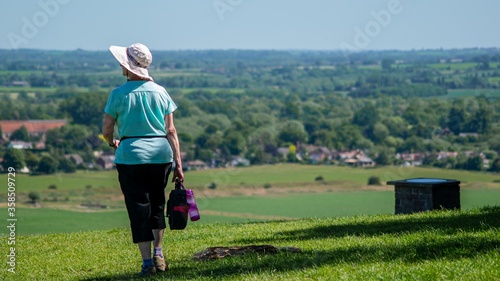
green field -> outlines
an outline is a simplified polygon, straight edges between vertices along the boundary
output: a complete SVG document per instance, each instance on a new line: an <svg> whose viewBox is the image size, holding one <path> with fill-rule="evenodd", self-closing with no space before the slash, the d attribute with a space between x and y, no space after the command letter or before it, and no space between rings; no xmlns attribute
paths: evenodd
<svg viewBox="0 0 500 281"><path fill-rule="evenodd" d="M49 93L51 94L56 92L57 88L39 87L12 87L0 86L0 94L16 94L20 92L33 93Z"/></svg>
<svg viewBox="0 0 500 281"><path fill-rule="evenodd" d="M477 65L477 63L469 62L465 63L441 63L429 64L430 67L435 69L442 70L449 70L447 69L454 70L458 70L475 69L475 68ZM493 67L491 64L489 65L492 67Z"/></svg>
<svg viewBox="0 0 500 281"><path fill-rule="evenodd" d="M269 184L273 187L304 187L320 185L327 185L335 187L356 189L366 185L369 177L376 176L380 178L383 184L387 181L420 177L455 179L461 181L462 186L480 183L484 185L490 185L495 181L500 179L500 175L481 172L474 172L459 170L445 170L433 168L407 167L396 167L370 168L366 169L336 166L317 165L278 164L222 169L211 169L195 171L189 171L185 173L185 185L190 188L197 189L205 189L213 182L217 185L217 189L226 188L262 188L265 184ZM117 177L117 171L80 171L71 174L59 173L51 175L33 176L17 174L16 179L18 192L41 191L46 191L50 185L55 185L58 191L69 191L82 190L89 186L93 188L108 188L113 190L120 189ZM7 182L7 174L0 174L0 182ZM323 182L314 181L317 176L323 176ZM500 187L500 182L493 186Z"/></svg>
<svg viewBox="0 0 500 281"><path fill-rule="evenodd" d="M170 267L170 271L147 280L359 280L500 280L500 219L500 206L462 211L441 211L404 215L387 215L313 219L235 224L193 224L181 231L166 231L163 246ZM64 234L32 235L27 236L18 234L15 238L15 274L6 270L12 266L6 262L12 250L8 244L7 237L0 237L0 251L4 254L3 267L0 276L1 280L135 280L141 261L137 246L132 244L128 229L114 229ZM271 245L279 247L298 247L300 252L281 251L275 254L255 253L206 261L194 261L193 255L209 247L247 246L245 245Z"/></svg>
<svg viewBox="0 0 500 281"><path fill-rule="evenodd" d="M204 91L209 92L213 94L220 92L226 92L236 94L241 94L245 93L246 90L241 88L177 88L173 87L166 89L170 92L171 91L176 91L181 92L184 94L188 94L199 91Z"/></svg>
<svg viewBox="0 0 500 281"><path fill-rule="evenodd" d="M445 97L450 98L456 98L465 97L478 96L482 95L486 97L500 97L500 89L461 89L457 90L448 90L448 95Z"/></svg>
<svg viewBox="0 0 500 281"><path fill-rule="evenodd" d="M185 186L194 189L202 216L201 221L192 224L209 224L217 222L239 222L337 217L363 215L390 214L394 213L394 198L393 187L385 185L385 181L418 177L426 177L456 179L461 181L461 204L463 210L476 207L500 205L500 184L498 175L486 173L409 167L390 167L367 169L332 166L321 166L285 164L279 165L224 169L217 169L186 172ZM19 234L29 234L72 232L118 228L128 228L128 220L120 190L116 171L91 172L80 171L72 174L60 174L41 176L16 175L17 216L19 220ZM29 192L38 192L41 196L40 208L33 208L27 202ZM384 183L380 186L366 186L367 179L374 175L379 176ZM82 207L82 203L95 203L108 207L105 209L94 209ZM6 203L7 194L0 194L0 202L5 202L0 211L7 217ZM0 182L7 182L6 174L1 174ZM207 188L210 183L216 184L216 189ZM324 181L315 181L316 176L322 176ZM167 187L167 192L173 187L170 183ZM47 189L54 184L57 189Z"/></svg>
<svg viewBox="0 0 500 281"><path fill-rule="evenodd" d="M401 167L397 166L378 168L357 168L336 166L318 165L279 164L277 165L267 165L228 169L220 169L204 170L186 173L186 184L189 186L202 187L212 182L222 185L227 185L232 186L239 185L260 186L267 183L282 185L302 185L302 186L311 184L317 176L322 176L325 182L331 182L335 185L349 185L354 184L358 186L366 184L370 176L377 176L385 183L386 181L410 178L423 177L454 179L460 180L463 183L471 183L475 182L490 183L496 180L500 179L500 175L483 173L471 172L460 170L446 170L431 168L407 167Z"/></svg>
<svg viewBox="0 0 500 281"><path fill-rule="evenodd" d="M246 222L272 220L282 220L308 218L328 218L363 215L394 214L394 193L390 191L360 191L358 192L340 192L297 194L276 196L255 196L219 197L211 198L203 196L198 196L197 200L202 218L199 222L192 222L188 225L209 224L219 222L229 223L234 222ZM77 206L72 210L59 210L47 208L17 208L18 234L37 234L86 231L91 230L101 230L115 228L128 228L128 218L124 208L112 211L101 211L83 212ZM461 206L463 210L487 206L500 206L500 190L461 190ZM6 215L8 210L1 208L0 212Z"/></svg>

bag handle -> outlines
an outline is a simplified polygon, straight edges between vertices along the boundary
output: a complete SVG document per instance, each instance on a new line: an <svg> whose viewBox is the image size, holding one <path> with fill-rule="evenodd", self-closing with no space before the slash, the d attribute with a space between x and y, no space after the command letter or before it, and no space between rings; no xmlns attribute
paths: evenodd
<svg viewBox="0 0 500 281"><path fill-rule="evenodd" d="M176 190L179 189L185 190L185 188L183 184L178 177L177 179L176 177L175 182L175 188Z"/></svg>

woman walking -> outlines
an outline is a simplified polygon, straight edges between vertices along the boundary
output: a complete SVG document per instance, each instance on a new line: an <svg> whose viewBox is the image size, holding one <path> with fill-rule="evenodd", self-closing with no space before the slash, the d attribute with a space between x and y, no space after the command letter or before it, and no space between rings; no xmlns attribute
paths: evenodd
<svg viewBox="0 0 500 281"><path fill-rule="evenodd" d="M165 226L165 190L170 172L173 167L172 183L178 177L182 183L184 178L181 160L179 143L173 118L173 113L177 107L165 89L154 82L147 69L152 61L152 56L148 48L144 44L137 43L128 47L110 46L110 51L120 64L128 81L111 92L104 110L105 114L102 131L104 137L111 147L115 148L115 162L121 189L124 196L132 233L132 239L138 246L142 259L142 266L140 275L149 275L167 270L168 266L163 254L162 242ZM117 129L118 140L113 137L115 125ZM154 248L152 254L151 244Z"/></svg>

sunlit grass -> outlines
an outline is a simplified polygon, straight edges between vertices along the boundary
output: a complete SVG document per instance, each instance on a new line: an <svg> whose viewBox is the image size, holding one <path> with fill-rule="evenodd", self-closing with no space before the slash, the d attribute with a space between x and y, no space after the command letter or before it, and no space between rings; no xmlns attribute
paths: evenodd
<svg viewBox="0 0 500 281"><path fill-rule="evenodd" d="M166 231L164 246L171 270L156 279L177 280L406 280L497 280L500 276L500 244L499 227L500 207L491 207L464 211L439 211L407 215L387 215L281 221L261 223L199 225L192 223L183 231ZM5 280L129 280L134 277L140 266L141 260L136 246L132 244L129 229L115 229L111 230L63 234L24 236L16 236L16 274L1 270L0 279ZM204 262L192 261L193 254L211 246L237 246L262 244L299 247L302 251L298 253L283 252L274 255L252 254ZM7 253L7 240L4 236L0 241L0 251Z"/></svg>

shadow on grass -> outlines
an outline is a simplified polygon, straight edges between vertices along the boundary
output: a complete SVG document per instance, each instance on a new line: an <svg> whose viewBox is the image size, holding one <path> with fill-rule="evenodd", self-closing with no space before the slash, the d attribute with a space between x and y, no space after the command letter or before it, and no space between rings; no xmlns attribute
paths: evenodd
<svg viewBox="0 0 500 281"><path fill-rule="evenodd" d="M483 255L500 250L500 236L476 235L476 231L484 231L500 227L500 207L481 208L479 213L469 214L462 214L445 218L424 218L408 216L403 219L396 215L394 220L382 220L378 222L324 226L285 232L275 232L271 238L238 240L237 243L281 242L286 241L315 240L356 235L368 238L374 236L389 234L402 234L427 230L437 230L444 235L430 237L420 236L416 238L408 239L396 244L360 243L356 245L332 247L326 247L316 250L306 250L299 253L282 252L274 255L252 254L206 262L186 261L172 267L170 271L155 278L159 280L164 279L196 279L202 277L217 279L228 278L250 274L260 274L266 272L290 272L319 267L326 265L331 266L346 264L360 264L396 261L409 264L429 260L441 260L474 259ZM112 275L93 278L83 280L139 280L132 275ZM454 233L458 236L449 235Z"/></svg>
<svg viewBox="0 0 500 281"><path fill-rule="evenodd" d="M466 258L474 259L476 256L480 256L492 251L498 251L500 247L500 238L493 240L486 238L471 237L466 239L456 238L434 241L421 241L411 245L406 245L389 247L385 246L366 246L360 245L352 247L329 250L305 251L298 253L281 253L273 255L267 255L249 254L244 256L227 258L219 260L204 262L191 261L177 267L173 267L169 272L158 275L155 279L196 279L202 277L209 277L215 279L228 278L252 273L259 274L263 272L279 272L296 271L329 265L333 266L341 264L361 264L373 262L385 262L396 261L407 263L412 263L427 260L441 260L445 259L452 260ZM85 280L140 280L133 275L114 275L83 279Z"/></svg>
<svg viewBox="0 0 500 281"><path fill-rule="evenodd" d="M458 211L452 211L457 214L455 216L424 218L416 216L394 216L390 219L385 219L373 222L366 222L339 224L320 226L296 230L276 232L266 238L247 238L234 241L240 244L253 244L279 242L295 240L313 240L327 238L337 238L347 236L375 236L385 234L400 234L431 230L438 230L442 233L451 234L464 231L469 232L491 228L500 228L500 206L493 207L484 207L479 209L479 213L462 213Z"/></svg>

